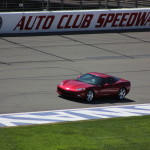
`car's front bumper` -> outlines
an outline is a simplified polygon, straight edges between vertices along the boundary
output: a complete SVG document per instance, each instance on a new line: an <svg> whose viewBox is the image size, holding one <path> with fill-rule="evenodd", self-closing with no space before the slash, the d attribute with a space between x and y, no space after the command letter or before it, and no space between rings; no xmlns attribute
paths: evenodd
<svg viewBox="0 0 150 150"><path fill-rule="evenodd" d="M77 98L81 98L84 99L86 94L86 92L85 91L81 91L75 92L77 91L71 91L63 89L62 88L58 86L57 88L57 92L59 95L71 97Z"/></svg>

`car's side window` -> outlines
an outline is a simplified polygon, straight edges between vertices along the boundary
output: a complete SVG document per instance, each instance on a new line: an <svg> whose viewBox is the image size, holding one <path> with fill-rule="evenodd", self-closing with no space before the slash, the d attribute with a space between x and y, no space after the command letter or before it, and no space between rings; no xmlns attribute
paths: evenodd
<svg viewBox="0 0 150 150"><path fill-rule="evenodd" d="M120 80L121 79L117 77L113 77L114 83Z"/></svg>
<svg viewBox="0 0 150 150"><path fill-rule="evenodd" d="M116 81L111 77L106 78L106 82L105 80L106 84L112 84Z"/></svg>
<svg viewBox="0 0 150 150"><path fill-rule="evenodd" d="M105 80L105 84L110 84L109 78L106 78Z"/></svg>

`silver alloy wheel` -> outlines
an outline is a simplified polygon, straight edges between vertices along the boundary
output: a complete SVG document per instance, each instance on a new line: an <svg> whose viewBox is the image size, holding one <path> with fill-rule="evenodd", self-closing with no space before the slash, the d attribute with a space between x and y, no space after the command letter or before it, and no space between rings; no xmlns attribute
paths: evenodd
<svg viewBox="0 0 150 150"><path fill-rule="evenodd" d="M90 90L89 92L88 90L86 97L86 101L91 102L94 98L94 92Z"/></svg>
<svg viewBox="0 0 150 150"><path fill-rule="evenodd" d="M122 88L119 90L118 97L121 101L122 100L125 98L126 94L126 89L124 88Z"/></svg>

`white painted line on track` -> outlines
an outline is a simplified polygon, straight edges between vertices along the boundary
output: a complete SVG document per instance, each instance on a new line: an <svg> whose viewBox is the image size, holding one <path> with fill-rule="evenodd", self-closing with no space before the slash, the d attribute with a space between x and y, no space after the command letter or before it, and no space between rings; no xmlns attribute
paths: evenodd
<svg viewBox="0 0 150 150"><path fill-rule="evenodd" d="M73 121L86 120L95 119L108 118L119 117L138 116L146 115L150 115L150 103L146 104L139 104L131 105L115 106L99 107L71 109L57 110L49 111L29 112L22 113L2 114L0 116L0 127L7 127L25 125L39 124L56 123L56 122Z"/></svg>

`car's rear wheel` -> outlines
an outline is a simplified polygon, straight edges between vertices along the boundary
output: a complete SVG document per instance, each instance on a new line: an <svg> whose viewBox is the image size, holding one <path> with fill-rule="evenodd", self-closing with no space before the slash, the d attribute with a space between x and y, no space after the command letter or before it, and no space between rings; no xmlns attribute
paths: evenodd
<svg viewBox="0 0 150 150"><path fill-rule="evenodd" d="M118 98L119 100L123 100L125 97L127 93L125 88L121 88L118 93Z"/></svg>
<svg viewBox="0 0 150 150"><path fill-rule="evenodd" d="M94 92L91 90L89 90L86 95L86 101L89 102L93 101L94 99Z"/></svg>

